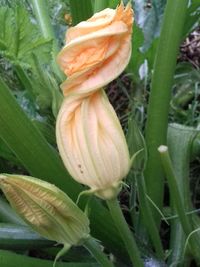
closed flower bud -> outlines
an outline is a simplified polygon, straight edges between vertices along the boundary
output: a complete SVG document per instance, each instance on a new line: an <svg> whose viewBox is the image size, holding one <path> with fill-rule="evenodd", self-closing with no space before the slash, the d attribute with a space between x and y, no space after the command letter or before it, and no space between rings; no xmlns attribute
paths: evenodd
<svg viewBox="0 0 200 267"><path fill-rule="evenodd" d="M59 112L56 129L57 142L61 157L65 165L72 177L80 183L88 186L100 197L104 199L109 199L115 197L120 188L122 178L126 176L130 168L130 160L129 153L124 134L118 119L114 110L110 104L103 90L101 90L89 96L85 97L74 95L66 97Z"/></svg>
<svg viewBox="0 0 200 267"><path fill-rule="evenodd" d="M78 244L89 236L89 222L87 217L73 202L66 194L55 186L38 179L20 175L14 175L2 174L0 177L0 187L13 208L21 216L24 221L45 238L61 243L69 247Z"/></svg>

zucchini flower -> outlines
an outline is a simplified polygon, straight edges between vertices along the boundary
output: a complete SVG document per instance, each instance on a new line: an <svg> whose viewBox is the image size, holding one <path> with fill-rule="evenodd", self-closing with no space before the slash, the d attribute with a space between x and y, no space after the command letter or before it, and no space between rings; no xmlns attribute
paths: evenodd
<svg viewBox="0 0 200 267"><path fill-rule="evenodd" d="M26 176L2 174L0 177L0 187L13 208L22 218L25 222L41 235L46 238L62 244L68 248L73 245L77 245L89 237L89 221L87 217L73 202L66 194L55 186L44 181L34 178Z"/></svg>
<svg viewBox="0 0 200 267"><path fill-rule="evenodd" d="M80 183L89 186L100 198L107 199L114 197L119 191L122 178L126 176L130 168L130 159L125 137L118 119L114 110L110 104L103 90L100 90L95 93L87 97L82 98L82 97L74 95L66 97L60 110L57 120L57 128L56 132L57 136L57 142L60 154L66 167L73 178Z"/></svg>
<svg viewBox="0 0 200 267"><path fill-rule="evenodd" d="M128 64L131 54L131 36L133 20L133 13L130 3L125 7L122 2L115 10L108 8L95 14L89 19L78 24L67 31L66 40L66 44L59 54L57 60L61 68L67 76L66 80L61 86L65 98L57 118L56 133L58 147L62 159L71 176L77 181L90 187L92 192L103 199L110 199L116 196L120 189L121 181L127 174L130 168L131 162L124 134L116 114L105 94L102 88L121 74Z"/></svg>

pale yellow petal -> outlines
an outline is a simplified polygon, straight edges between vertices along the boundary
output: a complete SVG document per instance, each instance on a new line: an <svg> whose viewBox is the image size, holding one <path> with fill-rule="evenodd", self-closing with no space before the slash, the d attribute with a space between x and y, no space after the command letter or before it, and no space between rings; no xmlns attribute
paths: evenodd
<svg viewBox="0 0 200 267"><path fill-rule="evenodd" d="M93 189L105 188L107 186L111 187L113 183L120 181L127 173L129 170L130 163L129 154L124 135L117 117L112 107L105 96L103 91L99 91L92 95L84 98L77 97L81 103L73 112L70 108L70 101L74 102L74 96L72 97L66 98L59 113L57 121L57 142L60 153L65 165L72 176L79 182L89 186ZM73 123L67 119L70 116L69 109L74 114Z"/></svg>
<svg viewBox="0 0 200 267"><path fill-rule="evenodd" d="M113 20L115 16L116 11L112 9L107 8L100 12L94 14L91 18L86 21L81 22L74 27L71 28L67 31L66 38L67 43L81 36L89 34L89 33L98 31L98 30L103 28L110 24Z"/></svg>
<svg viewBox="0 0 200 267"><path fill-rule="evenodd" d="M80 55L82 54L82 59L84 54L86 51L86 60L87 58L88 50L92 52L92 51L96 50L96 52L99 48L101 49L103 43L106 43L107 49L108 51L109 49L109 45L110 39L108 38L114 36L119 38L121 34L122 35L128 32L128 29L126 25L122 22L116 22L106 28L90 34L79 37L68 43L61 51L58 55L57 57L57 61L61 68L65 71L69 64L73 64L77 61L81 59ZM114 40L119 42L121 40ZM67 73L66 71L66 75L70 75ZM89 57L88 60L90 60Z"/></svg>
<svg viewBox="0 0 200 267"><path fill-rule="evenodd" d="M79 76L78 74L73 77L73 76L69 77L61 86L62 89L65 95L66 95L71 91L77 92L79 94L86 94L88 93L96 90L103 87L119 76L124 70L128 64L131 54L131 45L130 40L127 39L123 41L123 42L120 46L120 47L114 55L110 57L106 60L104 62L99 68L95 68L84 73Z"/></svg>

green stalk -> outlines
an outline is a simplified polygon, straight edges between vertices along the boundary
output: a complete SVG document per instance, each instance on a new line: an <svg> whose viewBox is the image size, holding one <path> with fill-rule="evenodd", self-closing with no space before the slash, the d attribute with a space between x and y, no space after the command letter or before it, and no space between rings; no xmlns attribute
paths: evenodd
<svg viewBox="0 0 200 267"><path fill-rule="evenodd" d="M176 124L171 124L168 130L168 138L169 150L173 165L178 187L180 191L180 195L186 211L189 211L193 209L190 196L190 182L189 171L191 148L192 142L198 132L193 128ZM171 251L170 255L168 259L168 264L169 266L173 263L174 266L179 266L180 262L186 259L183 259L184 253L184 248L186 240L186 237L182 227L178 218L176 219L170 220L170 246L169 250ZM172 199L171 198L170 203L172 212L172 216L176 214L176 209L174 206ZM190 218L194 216L190 215Z"/></svg>
<svg viewBox="0 0 200 267"><path fill-rule="evenodd" d="M93 14L92 6L91 1L92 0L69 0L72 17L73 26L84 20L86 20L92 16Z"/></svg>
<svg viewBox="0 0 200 267"><path fill-rule="evenodd" d="M173 202L173 204L179 217L180 222L185 233L186 237L188 237L191 233L193 231L192 222L186 214L185 208L180 191L180 190L177 183L177 179L175 175L171 160L169 155L168 148L167 146L161 145L158 149L163 167L165 172L166 178L167 178L170 191L170 195ZM199 247L194 235L192 235L190 239L188 241L190 246L191 252L197 261L198 263L200 259L199 251Z"/></svg>
<svg viewBox="0 0 200 267"><path fill-rule="evenodd" d="M167 1L161 33L156 56L152 81L147 117L146 132L145 131L146 139L146 143L148 150L148 159L145 171L145 179L147 188L147 192L150 198L152 199L159 209L162 209L164 180L163 177L164 176L157 148L162 144L166 144L169 107L173 79L179 47L186 15L188 0L171 0ZM157 224L159 225L160 221L160 215L154 211L154 216Z"/></svg>
<svg viewBox="0 0 200 267"><path fill-rule="evenodd" d="M163 250L161 241L158 230L153 217L151 207L150 209L149 203L146 197L146 188L144 178L142 174L137 174L139 175L136 175L137 184L138 188L139 200L141 211L143 218L144 224L149 233L150 237L155 249L157 255L160 259L164 259L164 252Z"/></svg>
<svg viewBox="0 0 200 267"><path fill-rule="evenodd" d="M92 238L90 238L85 241L83 245L94 257L101 266L106 267L114 267L114 266L111 261L109 261L106 255L102 252L101 248L97 242Z"/></svg>
<svg viewBox="0 0 200 267"><path fill-rule="evenodd" d="M95 0L94 9L94 13L98 12L108 7L109 5L109 0Z"/></svg>
<svg viewBox="0 0 200 267"><path fill-rule="evenodd" d="M52 68L55 73L59 77L61 81L64 80L64 76L60 70L56 62L56 57L60 49L59 45L57 41L57 38L53 29L49 14L48 5L48 1L46 0L31 0L32 6L33 6L33 10L40 28L44 38L53 40L53 46L52 55L53 57Z"/></svg>
<svg viewBox="0 0 200 267"><path fill-rule="evenodd" d="M7 267L14 267L18 266L23 267L52 267L53 265L53 261L48 260L44 260L26 256L18 254L4 250L0 250L0 266ZM89 263L73 263L61 262L57 262L56 265L56 267L98 267L98 265L97 264Z"/></svg>
<svg viewBox="0 0 200 267"><path fill-rule="evenodd" d="M142 267L144 266L140 256L140 252L139 251L133 235L129 228L121 210L119 203L116 197L115 199L107 200L107 204L109 208L111 215L116 226L119 232L124 243L130 258L133 265L133 266Z"/></svg>

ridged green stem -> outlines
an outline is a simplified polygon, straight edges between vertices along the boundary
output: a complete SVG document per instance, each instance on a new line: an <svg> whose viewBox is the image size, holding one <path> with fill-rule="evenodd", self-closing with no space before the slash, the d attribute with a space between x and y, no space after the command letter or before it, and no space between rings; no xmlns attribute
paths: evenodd
<svg viewBox="0 0 200 267"><path fill-rule="evenodd" d="M190 184L189 167L190 161L191 145L193 140L197 133L197 131L192 128L176 124L170 124L168 131L168 140L169 150L173 165L181 198L184 205L185 210L189 211L193 209L191 202L190 193ZM172 266L180 266L180 261L181 263L185 262L184 256L184 248L186 240L186 236L184 232L180 223L179 218L170 220L170 246L169 250L171 251L170 255L168 259L168 265L174 264ZM176 215L176 209L174 206L172 199L170 204L172 212L172 215Z"/></svg>
<svg viewBox="0 0 200 267"><path fill-rule="evenodd" d="M96 239L90 238L85 241L83 245L94 257L101 266L106 267L114 267L114 265L112 263L102 251L100 246L99 245L95 240Z"/></svg>
<svg viewBox="0 0 200 267"><path fill-rule="evenodd" d="M56 62L56 57L60 49L58 44L56 36L51 22L49 14L48 1L46 0L31 0L32 5L34 13L34 16L35 14L39 26L42 33L45 38L54 40L53 41L53 46L52 55L53 57L52 68L55 73L59 77L61 81L64 80L64 76L60 70Z"/></svg>
<svg viewBox="0 0 200 267"><path fill-rule="evenodd" d="M147 115L147 121L145 135L146 143L148 150L148 159L145 171L145 179L147 188L147 192L150 198L152 199L159 209L162 209L164 180L163 177L163 170L160 162L160 158L157 149L161 144L166 144L167 134L168 118L169 106L171 95L172 84L181 37L186 15L188 0L169 0L166 5L161 33L155 60L154 70L152 80L150 96ZM154 216L158 225L160 222L160 214L154 211Z"/></svg>
<svg viewBox="0 0 200 267"><path fill-rule="evenodd" d="M132 263L134 267L142 267L144 266L140 256L140 252L139 251L133 235L129 228L127 223L124 217L122 212L118 201L117 198L113 198L115 199L107 200L107 204L109 208L111 215L116 226L120 234L128 253Z"/></svg>
<svg viewBox="0 0 200 267"><path fill-rule="evenodd" d="M142 216L143 216L144 224L148 232L155 249L157 255L160 259L164 259L164 252L163 250L161 241L158 230L153 217L152 212L152 211L149 205L149 201L147 199L146 192L146 188L144 178L142 174L138 174L137 176L136 174L136 179L138 188L139 200Z"/></svg>
<svg viewBox="0 0 200 267"><path fill-rule="evenodd" d="M186 237L188 237L194 229L193 230L192 222L186 214L186 212L183 200L180 191L172 164L169 154L167 146L161 145L158 149L160 156L162 164L166 177L167 178L170 191L170 196L179 218L180 222L185 233ZM191 252L199 264L200 261L199 248L197 241L195 239L195 235L192 235L190 239L189 238L188 243L190 246Z"/></svg>
<svg viewBox="0 0 200 267"><path fill-rule="evenodd" d="M72 21L73 25L75 25L84 20L86 20L93 15L93 11L92 7L91 0L69 0L72 17Z"/></svg>
<svg viewBox="0 0 200 267"><path fill-rule="evenodd" d="M109 5L109 0L95 0L94 9L94 13L98 12L108 7Z"/></svg>

